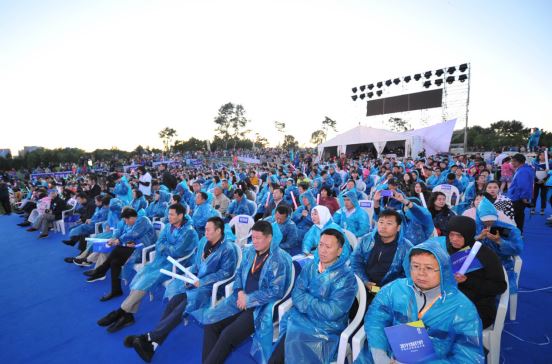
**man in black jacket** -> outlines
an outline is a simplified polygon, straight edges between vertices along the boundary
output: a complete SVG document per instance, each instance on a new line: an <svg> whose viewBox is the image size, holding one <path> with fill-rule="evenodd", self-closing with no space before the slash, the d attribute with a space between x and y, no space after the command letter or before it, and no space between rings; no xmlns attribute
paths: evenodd
<svg viewBox="0 0 552 364"><path fill-rule="evenodd" d="M95 199L93 198L89 198L86 192L81 192L77 194L77 200L79 208L75 210L75 213L78 213L82 224L86 224L87 220L91 219L94 214L96 208ZM84 236L79 239L73 239L63 240L62 242L67 245L71 246L75 245L78 240L79 244L79 249L81 252L85 250L86 244L85 238Z"/></svg>
<svg viewBox="0 0 552 364"><path fill-rule="evenodd" d="M483 328L487 328L494 323L497 309L496 304L496 297L504 292L507 287L503 269L499 258L492 250L483 244L476 256L483 268L462 275L458 273L455 274L455 278L458 283L458 287L475 305L482 322ZM448 223L447 249L449 254L453 254L467 246L473 246L476 229L476 225L474 220L465 216L452 216Z"/></svg>
<svg viewBox="0 0 552 364"><path fill-rule="evenodd" d="M61 198L59 196L57 189L53 189L49 191L49 196L51 200L49 209L46 209L44 213L37 218L31 228L27 229L27 231L35 231L40 230L39 238L44 238L48 236L48 231L51 223L62 218L62 212L66 209L66 205L65 201Z"/></svg>
<svg viewBox="0 0 552 364"><path fill-rule="evenodd" d="M93 201L95 197L101 194L101 188L97 183L97 177L95 176L90 176L89 179L89 183L86 187L85 185L85 190L87 194L89 200Z"/></svg>

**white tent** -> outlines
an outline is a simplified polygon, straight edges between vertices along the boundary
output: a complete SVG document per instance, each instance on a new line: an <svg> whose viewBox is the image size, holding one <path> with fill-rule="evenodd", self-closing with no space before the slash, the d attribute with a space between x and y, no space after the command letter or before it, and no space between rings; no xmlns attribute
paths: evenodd
<svg viewBox="0 0 552 364"><path fill-rule="evenodd" d="M454 119L427 127L399 133L360 125L318 145L318 153L321 157L325 148L336 147L338 155L346 152L347 145L363 144L372 143L379 156L383 151L386 144L393 141L405 141L405 151L410 150L413 155L417 155L421 149L425 149L427 155L433 155L442 152L448 152L456 120Z"/></svg>

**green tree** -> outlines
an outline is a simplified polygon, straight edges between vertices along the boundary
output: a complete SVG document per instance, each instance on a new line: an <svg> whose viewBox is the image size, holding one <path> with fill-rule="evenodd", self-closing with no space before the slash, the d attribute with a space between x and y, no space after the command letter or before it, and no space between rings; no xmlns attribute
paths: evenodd
<svg viewBox="0 0 552 364"><path fill-rule="evenodd" d="M174 143L173 149L178 152L195 151L205 150L206 148L206 141L197 139L197 138L192 137L186 141L179 140Z"/></svg>
<svg viewBox="0 0 552 364"><path fill-rule="evenodd" d="M320 129L315 131L311 134L311 143L315 145L319 145L320 144L326 140L326 133L324 130Z"/></svg>
<svg viewBox="0 0 552 364"><path fill-rule="evenodd" d="M407 131L411 129L411 125L405 120L401 118L394 117L390 117L387 123L393 131L400 132L402 132Z"/></svg>
<svg viewBox="0 0 552 364"><path fill-rule="evenodd" d="M239 104L234 105L234 104L230 102L223 105L219 108L217 116L215 117L214 121L217 126L215 130L217 136L225 141L225 149L227 149L228 143L228 139L232 141L235 149L239 141L239 140L244 138L248 131L245 128L249 121L245 116L245 110L243 106Z"/></svg>
<svg viewBox="0 0 552 364"><path fill-rule="evenodd" d="M177 134L176 130L168 127L165 128L159 132L159 136L161 139L163 143L165 151L168 152L170 151L170 147L172 143L172 141L177 135Z"/></svg>
<svg viewBox="0 0 552 364"><path fill-rule="evenodd" d="M334 131L332 132L337 132L336 125L336 121L326 116L325 117L325 118L322 122L322 130L323 130L325 134L325 138L326 138L330 129Z"/></svg>
<svg viewBox="0 0 552 364"><path fill-rule="evenodd" d="M255 133L255 139L254 144L259 148L265 148L268 144L268 139L262 136L258 133Z"/></svg>
<svg viewBox="0 0 552 364"><path fill-rule="evenodd" d="M297 149L298 147L298 143L293 135L285 135L284 137L284 141L281 148L289 150L292 149Z"/></svg>

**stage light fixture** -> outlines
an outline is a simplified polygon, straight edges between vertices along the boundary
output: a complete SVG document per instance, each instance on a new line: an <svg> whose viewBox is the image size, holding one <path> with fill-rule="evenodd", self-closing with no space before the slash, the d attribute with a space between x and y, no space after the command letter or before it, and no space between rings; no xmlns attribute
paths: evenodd
<svg viewBox="0 0 552 364"><path fill-rule="evenodd" d="M353 87L352 90L353 93L357 93L358 90L357 87Z"/></svg>
<svg viewBox="0 0 552 364"><path fill-rule="evenodd" d="M379 82L376 84L378 88L381 88L383 86L383 82L379 81L381 82Z"/></svg>
<svg viewBox="0 0 552 364"><path fill-rule="evenodd" d="M392 81L391 80L387 80L385 83L385 84L388 88L392 83Z"/></svg>
<svg viewBox="0 0 552 364"><path fill-rule="evenodd" d="M421 74L415 74L414 76L414 80L417 81L419 81L421 77Z"/></svg>
<svg viewBox="0 0 552 364"><path fill-rule="evenodd" d="M407 76L405 77L404 78L404 82L408 83L409 82L410 82L412 78L410 77L412 76Z"/></svg>
<svg viewBox="0 0 552 364"><path fill-rule="evenodd" d="M374 95L374 93L372 92L368 92L367 94L368 98L372 98Z"/></svg>
<svg viewBox="0 0 552 364"><path fill-rule="evenodd" d="M356 101L358 97L357 95L352 95L351 97L353 101Z"/></svg>
<svg viewBox="0 0 552 364"><path fill-rule="evenodd" d="M435 74L437 77L441 77L442 76L444 72L443 69L440 69L436 71Z"/></svg>
<svg viewBox="0 0 552 364"><path fill-rule="evenodd" d="M397 85L400 83L400 79L399 78L395 78L393 81L394 84Z"/></svg>
<svg viewBox="0 0 552 364"><path fill-rule="evenodd" d="M365 98L365 94L363 93L361 94L360 95L360 99L363 100Z"/></svg>
<svg viewBox="0 0 552 364"><path fill-rule="evenodd" d="M467 70L468 66L467 64L461 64L459 67L459 71L461 72L465 72Z"/></svg>
<svg viewBox="0 0 552 364"><path fill-rule="evenodd" d="M360 91L363 92L365 90L366 86L365 85L361 85L363 86L360 86Z"/></svg>
<svg viewBox="0 0 552 364"><path fill-rule="evenodd" d="M446 82L449 84L451 84L455 81L455 77L454 76L450 76L446 78Z"/></svg>
<svg viewBox="0 0 552 364"><path fill-rule="evenodd" d="M436 86L441 86L443 83L443 79L439 78L441 79L437 79L434 81Z"/></svg>
<svg viewBox="0 0 552 364"><path fill-rule="evenodd" d="M367 86L369 90L372 90L374 88L374 84L370 84Z"/></svg>
<svg viewBox="0 0 552 364"><path fill-rule="evenodd" d="M432 73L431 71L428 71L424 73L424 77L427 79L429 79L431 77Z"/></svg>
<svg viewBox="0 0 552 364"><path fill-rule="evenodd" d="M382 90L378 90L376 93L379 98L382 94Z"/></svg>
<svg viewBox="0 0 552 364"><path fill-rule="evenodd" d="M456 70L456 67L452 66L454 67L449 67L447 71L449 74L453 74Z"/></svg>
<svg viewBox="0 0 552 364"><path fill-rule="evenodd" d="M428 88L431 86L431 81L427 80L429 81L425 81L423 85L423 87Z"/></svg>
<svg viewBox="0 0 552 364"><path fill-rule="evenodd" d="M463 74L459 76L458 79L461 83L462 82L466 81L468 77L466 76L468 75Z"/></svg>

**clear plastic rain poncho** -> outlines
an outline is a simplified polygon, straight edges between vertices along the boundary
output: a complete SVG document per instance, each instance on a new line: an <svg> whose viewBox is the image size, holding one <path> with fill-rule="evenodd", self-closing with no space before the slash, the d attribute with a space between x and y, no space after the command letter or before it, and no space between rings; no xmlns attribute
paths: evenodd
<svg viewBox="0 0 552 364"><path fill-rule="evenodd" d="M159 198L156 202L155 200L150 203L146 210L146 214L151 220L155 217L159 218L163 218L165 214L165 210L167 209L170 198L170 193L160 190L155 193L159 194Z"/></svg>
<svg viewBox="0 0 552 364"><path fill-rule="evenodd" d="M340 195L339 200L341 208L337 211L335 213L333 217L334 222L343 228L350 231L358 238L369 233L370 229L369 217L367 213L360 207L357 196L357 190L350 190ZM354 209L353 213L348 212L345 206L344 198L349 198L353 205Z"/></svg>
<svg viewBox="0 0 552 364"><path fill-rule="evenodd" d="M282 239L280 243L280 247L287 252L292 256L301 253L301 244L298 238L298 230L296 225L291 219L291 214L288 214L287 219L281 224L277 224L282 234ZM265 220L271 223L276 223L275 216L271 216L265 219Z"/></svg>
<svg viewBox="0 0 552 364"><path fill-rule="evenodd" d="M211 206L212 195L208 194L209 199L200 205L195 207L192 216L192 222L198 234L199 238L203 238L205 231L205 226L209 218L217 216L220 216L220 213Z"/></svg>
<svg viewBox="0 0 552 364"><path fill-rule="evenodd" d="M409 198L413 203L412 207L405 212L402 210L399 211L403 214L403 221L401 229L404 229L404 237L410 241L414 246L428 239L432 236L434 229L433 219L429 210L418 203L420 199L414 198Z"/></svg>
<svg viewBox="0 0 552 364"><path fill-rule="evenodd" d="M291 281L292 261L291 256L279 247L281 233L276 224L272 224L273 234L269 256L261 270L258 290L247 295L247 308L254 308L254 322L255 332L251 349L251 355L255 357L261 362L266 363L272 352L273 326L272 308L277 300L282 299ZM244 249L242 261L236 273L232 295L226 298L215 307L204 311L202 319L204 324L211 324L237 314L241 311L236 305L238 292L245 288L248 275L256 255L256 250L252 246Z"/></svg>
<svg viewBox="0 0 552 364"><path fill-rule="evenodd" d="M514 271L514 256L522 254L524 246L524 242L521 236L520 230L515 226L506 221L500 219L495 206L488 199L484 197L480 202L476 210L476 235L479 235L485 226L480 217L489 216L495 216L496 220L492 224L491 229L497 229L500 233L500 245L488 238L483 239L481 242L491 249L497 254L508 274L510 293L517 293L517 275Z"/></svg>
<svg viewBox="0 0 552 364"><path fill-rule="evenodd" d="M166 224L162 231L155 245L155 258L150 262L145 265L143 269L136 274L130 285L131 289L144 291L149 290L153 290L163 282L170 278L160 272L160 269L172 270L172 263L166 259L170 256L176 259L189 255L197 246L199 240L197 234L192 225L191 220L184 218L181 228L173 228L171 224ZM185 261L181 263L186 266L189 261Z"/></svg>
<svg viewBox="0 0 552 364"><path fill-rule="evenodd" d="M280 337L285 334L285 363L330 363L336 359L340 335L348 323L348 315L357 291L357 286L354 274L347 264L348 256L341 254L337 261L326 269L323 273L319 273L319 259L317 255L301 271L294 285L292 296L293 306L282 319ZM343 231L335 225L324 229L332 228Z"/></svg>
<svg viewBox="0 0 552 364"><path fill-rule="evenodd" d="M412 248L426 250L435 256L438 262L441 280L440 285L441 295L424 315L422 319L435 350L436 358L425 362L429 364L446 363L484 363L481 320L473 303L463 294L459 290L453 275L448 254L438 242L430 241L418 245ZM393 357L384 329L386 327L418 321L418 313L421 309L416 302L414 287L410 272L410 251L404 261L404 270L406 274L406 278L397 279L387 285L383 286L370 305L364 321L364 325L367 341L355 363L374 363L373 356L384 356Z"/></svg>
<svg viewBox="0 0 552 364"><path fill-rule="evenodd" d="M139 215L146 215L145 211L148 206L148 204L144 196L140 196L139 198L133 199L130 205Z"/></svg>
<svg viewBox="0 0 552 364"><path fill-rule="evenodd" d="M298 230L298 237L301 241L307 232L313 224L311 216L311 211L316 205L316 201L314 197L311 192L307 191L301 195L299 199L301 204L292 214L292 219L296 225ZM304 199L307 199L309 205L308 206L304 203ZM303 211L307 211L307 216L303 216Z"/></svg>
<svg viewBox="0 0 552 364"><path fill-rule="evenodd" d="M124 206L129 205L133 199L132 194L132 190L130 185L126 176L123 175L115 186L113 192L116 196L116 198L120 199L123 203Z"/></svg>

